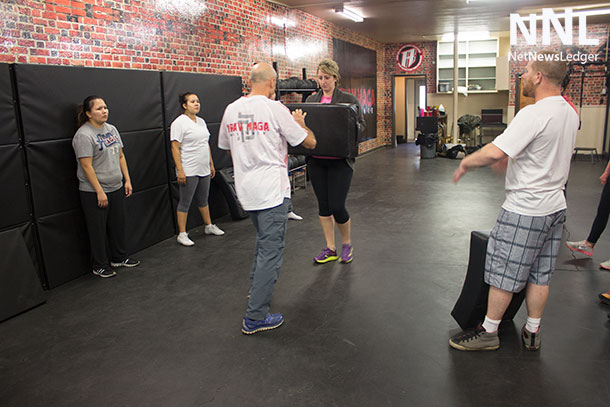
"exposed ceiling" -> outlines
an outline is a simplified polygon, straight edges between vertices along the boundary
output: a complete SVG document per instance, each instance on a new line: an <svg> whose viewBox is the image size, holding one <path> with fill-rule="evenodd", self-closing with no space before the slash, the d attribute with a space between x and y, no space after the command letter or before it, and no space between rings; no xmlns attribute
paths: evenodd
<svg viewBox="0 0 610 407"><path fill-rule="evenodd" d="M565 7L579 8L586 5L593 5L597 8L610 8L610 3L597 3L590 1L514 0L433 0L357 0L341 2L337 1L309 0L267 0L274 3L301 10L343 27L349 28L377 41L387 43L396 43L433 40L439 39L442 34L450 32L485 31L495 34L509 33L509 13L517 13L523 16L532 12L540 15L542 8L553 8L557 13L562 12ZM364 23L356 23L334 12L334 9L343 5L365 17ZM587 17L587 24L610 23L610 15ZM576 17L573 24L577 25Z"/></svg>

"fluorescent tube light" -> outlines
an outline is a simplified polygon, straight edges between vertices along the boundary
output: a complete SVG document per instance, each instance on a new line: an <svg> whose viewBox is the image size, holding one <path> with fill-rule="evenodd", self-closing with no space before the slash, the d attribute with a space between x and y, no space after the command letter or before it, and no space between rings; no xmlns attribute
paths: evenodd
<svg viewBox="0 0 610 407"><path fill-rule="evenodd" d="M363 22L364 18L358 14L353 11L350 10L343 7L335 8L335 12L344 16L356 22Z"/></svg>

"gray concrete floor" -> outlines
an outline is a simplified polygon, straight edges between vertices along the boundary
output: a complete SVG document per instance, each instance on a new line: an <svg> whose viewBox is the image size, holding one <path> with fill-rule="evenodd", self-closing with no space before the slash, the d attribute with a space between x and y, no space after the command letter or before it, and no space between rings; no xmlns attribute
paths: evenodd
<svg viewBox="0 0 610 407"><path fill-rule="evenodd" d="M385 148L359 158L347 205L352 215L355 258L351 264L314 265L311 258L324 247L312 187L294 193L294 210L305 218L302 222L290 221L282 274L276 286L272 311L285 313L286 323L277 330L244 337L239 330L245 308L255 232L249 220L233 222L227 217L216 221L227 233L222 237L205 236L200 228L190 233L196 244L192 249L178 246L173 237L137 254L143 265L105 280L88 275L51 291L46 304L0 324L0 406L479 406L551 405L558 406L604 406L610 398L610 326L607 307L598 303L597 293L610 288L610 273L600 270L597 263L610 258L610 238L603 236L592 259L573 255L563 245L542 326L542 350L533 353L522 350L518 332L526 317L523 306L512 323L502 326L500 351L474 354L455 351L448 346L448 337L460 330L449 314L460 292L467 265L470 230L491 230L503 199L503 178L484 168L471 172L456 186L449 180L459 161L444 159L420 160L417 147L404 144L395 149ZM574 240L586 237L601 191L598 178L606 162L574 161L568 189L569 206L564 236Z"/></svg>

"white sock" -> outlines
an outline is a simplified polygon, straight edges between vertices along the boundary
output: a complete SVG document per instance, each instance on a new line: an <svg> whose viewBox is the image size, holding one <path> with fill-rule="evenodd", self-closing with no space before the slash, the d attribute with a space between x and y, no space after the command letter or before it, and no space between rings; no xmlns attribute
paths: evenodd
<svg viewBox="0 0 610 407"><path fill-rule="evenodd" d="M182 236L187 237L188 235L188 233L186 232L181 232L180 231L179 236Z"/></svg>
<svg viewBox="0 0 610 407"><path fill-rule="evenodd" d="M541 319L542 318L532 318L528 316L527 318L526 327L527 330L532 333L536 333L538 330L540 325Z"/></svg>
<svg viewBox="0 0 610 407"><path fill-rule="evenodd" d="M489 319L487 315L486 315L484 321L482 325L486 332L491 333L496 332L498 329L499 325L501 322L501 320L495 320Z"/></svg>

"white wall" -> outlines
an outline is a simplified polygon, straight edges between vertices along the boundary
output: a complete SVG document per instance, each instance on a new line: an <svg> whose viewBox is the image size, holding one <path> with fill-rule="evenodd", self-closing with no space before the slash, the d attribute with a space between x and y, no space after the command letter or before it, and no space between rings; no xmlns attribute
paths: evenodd
<svg viewBox="0 0 610 407"><path fill-rule="evenodd" d="M407 99L407 113L408 117L407 124L407 134L408 140L413 141L415 140L415 135L416 115L415 111L416 107L415 94L416 96L415 87L415 79L408 79L406 82L407 87L406 91Z"/></svg>
<svg viewBox="0 0 610 407"><path fill-rule="evenodd" d="M582 108L581 119L581 128L578 132L578 135L576 141L576 147L581 147L596 148L600 155L603 151L603 138L605 114L605 106L585 106ZM514 116L514 106L509 108L508 120L508 124Z"/></svg>
<svg viewBox="0 0 610 407"><path fill-rule="evenodd" d="M401 135L406 136L405 119L405 77L395 77L395 102L394 109L395 131L395 135Z"/></svg>

